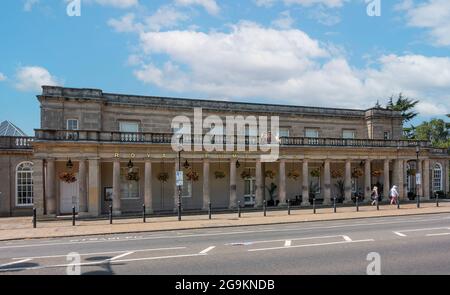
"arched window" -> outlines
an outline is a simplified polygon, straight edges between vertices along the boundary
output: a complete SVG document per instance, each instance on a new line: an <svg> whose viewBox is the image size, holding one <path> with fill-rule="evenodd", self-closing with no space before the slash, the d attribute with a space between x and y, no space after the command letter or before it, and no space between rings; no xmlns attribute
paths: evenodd
<svg viewBox="0 0 450 295"><path fill-rule="evenodd" d="M437 163L436 163L433 169L433 192L440 191L442 191L442 184L443 180L442 177L443 173L441 164Z"/></svg>
<svg viewBox="0 0 450 295"><path fill-rule="evenodd" d="M22 162L17 166L16 171L16 206L28 206L33 204L33 162Z"/></svg>

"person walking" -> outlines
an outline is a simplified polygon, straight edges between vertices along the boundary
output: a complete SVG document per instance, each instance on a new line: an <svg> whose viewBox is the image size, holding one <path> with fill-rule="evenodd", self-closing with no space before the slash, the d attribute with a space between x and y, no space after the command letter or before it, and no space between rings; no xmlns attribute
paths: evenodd
<svg viewBox="0 0 450 295"><path fill-rule="evenodd" d="M389 194L390 194L391 201L390 204L393 205L397 205L398 201L399 194L398 192L398 188L395 184L391 189Z"/></svg>
<svg viewBox="0 0 450 295"><path fill-rule="evenodd" d="M371 194L372 204L371 202L372 207L374 204L375 206L377 202L379 197L378 191L378 187L376 186L374 186Z"/></svg>

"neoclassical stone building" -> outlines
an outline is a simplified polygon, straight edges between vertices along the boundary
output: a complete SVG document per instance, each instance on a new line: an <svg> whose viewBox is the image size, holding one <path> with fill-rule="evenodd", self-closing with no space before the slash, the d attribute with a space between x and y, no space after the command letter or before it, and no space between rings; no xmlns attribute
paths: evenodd
<svg viewBox="0 0 450 295"><path fill-rule="evenodd" d="M178 195L175 173L179 170L184 171L184 183L181 196L183 210L206 210L210 201L213 208L223 209L241 206L261 206L264 199L271 205L284 205L288 199L294 204L308 206L313 196L321 203L330 204L333 196L350 203L357 194L369 200L372 187L377 184L385 200L391 185L398 185L402 199L416 195L427 201L436 191L449 192L448 172L449 158L447 150L433 148L429 142L402 141L402 119L399 113L383 109L356 110L244 103L158 97L149 97L106 93L96 89L80 89L44 86L42 94L38 96L41 107L41 128L36 130L31 153L21 162L32 163L33 203L40 215L52 216L70 213L74 205L80 215L97 216L107 213L111 204L116 214L140 212L144 203L149 212L170 212L177 209ZM173 118L180 115L192 118L194 108L202 108L203 116L217 115L220 119L229 116L279 116L279 127L276 136L279 146L279 159L274 162L262 162L260 151L183 151L179 153L173 149L171 143L173 132L171 124ZM254 134L246 133L246 144L251 147ZM17 193L10 191L11 199L17 199ZM415 181L420 173L420 184Z"/></svg>

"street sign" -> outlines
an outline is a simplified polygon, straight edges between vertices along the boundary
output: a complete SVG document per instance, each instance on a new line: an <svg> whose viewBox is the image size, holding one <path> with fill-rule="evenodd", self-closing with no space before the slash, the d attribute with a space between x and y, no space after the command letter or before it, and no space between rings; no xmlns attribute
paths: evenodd
<svg viewBox="0 0 450 295"><path fill-rule="evenodd" d="M179 186L183 186L183 171L177 171L176 174L176 185Z"/></svg>
<svg viewBox="0 0 450 295"><path fill-rule="evenodd" d="M421 175L422 174L418 173L416 175L416 183L417 185L421 185Z"/></svg>

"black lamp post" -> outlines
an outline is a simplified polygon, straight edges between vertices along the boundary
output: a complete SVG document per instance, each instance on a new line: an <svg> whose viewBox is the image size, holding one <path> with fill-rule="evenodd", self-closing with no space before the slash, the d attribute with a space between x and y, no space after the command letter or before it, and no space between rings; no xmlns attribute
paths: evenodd
<svg viewBox="0 0 450 295"><path fill-rule="evenodd" d="M417 204L417 208L420 208L420 195L419 195L417 179L418 171L417 173L419 166L419 157L420 149L418 144L416 147L416 192ZM421 177L420 170L419 172L419 176Z"/></svg>
<svg viewBox="0 0 450 295"><path fill-rule="evenodd" d="M178 186L178 221L181 221L181 202L182 196L181 198L182 190L182 186ZM179 164L178 168L178 172L181 172L181 147L179 148L178 157Z"/></svg>

